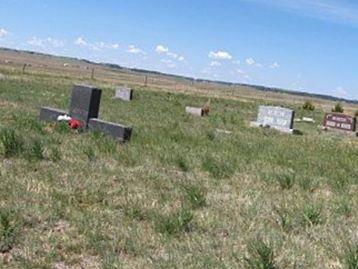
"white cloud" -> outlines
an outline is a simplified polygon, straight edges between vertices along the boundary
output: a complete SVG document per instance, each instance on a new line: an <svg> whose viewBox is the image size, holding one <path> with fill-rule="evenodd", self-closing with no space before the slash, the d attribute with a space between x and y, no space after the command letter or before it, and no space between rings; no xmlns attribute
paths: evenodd
<svg viewBox="0 0 358 269"><path fill-rule="evenodd" d="M81 47L85 47L94 51L100 51L104 49L111 49L116 50L121 46L117 43L107 43L102 41L93 43L91 43L87 41L82 37L78 37L75 41L74 44Z"/></svg>
<svg viewBox="0 0 358 269"><path fill-rule="evenodd" d="M83 46L87 46L88 44L82 37L78 37L75 42L75 45Z"/></svg>
<svg viewBox="0 0 358 269"><path fill-rule="evenodd" d="M40 47L44 49L47 48L60 48L65 46L65 41L57 39L51 37L43 38L33 37L28 40L27 39L27 44L28 44L34 47Z"/></svg>
<svg viewBox="0 0 358 269"><path fill-rule="evenodd" d="M250 66L255 64L255 60L253 58L249 58L245 60L246 64Z"/></svg>
<svg viewBox="0 0 358 269"><path fill-rule="evenodd" d="M9 33L8 31L3 28L0 28L0 38L6 37Z"/></svg>
<svg viewBox="0 0 358 269"><path fill-rule="evenodd" d="M164 54L169 57L178 61L183 62L185 61L185 58L182 56L174 52L170 51L168 47L163 45L157 45L155 49L155 51L159 54Z"/></svg>
<svg viewBox="0 0 358 269"><path fill-rule="evenodd" d="M340 97L347 97L348 93L342 86L338 86L337 88L336 86L335 93L335 94L339 96Z"/></svg>
<svg viewBox="0 0 358 269"><path fill-rule="evenodd" d="M211 67L217 67L222 65L220 62L216 61L212 61L210 64Z"/></svg>
<svg viewBox="0 0 358 269"><path fill-rule="evenodd" d="M242 70L238 68L237 70L236 68L236 72L240 74L244 74L246 73Z"/></svg>
<svg viewBox="0 0 358 269"><path fill-rule="evenodd" d="M166 53L170 52L169 51L168 47L166 47L162 45L157 45L155 51L160 54Z"/></svg>
<svg viewBox="0 0 358 269"><path fill-rule="evenodd" d="M262 64L257 62L252 58L247 58L245 61L248 66L255 66L260 68L264 66Z"/></svg>
<svg viewBox="0 0 358 269"><path fill-rule="evenodd" d="M163 59L160 61L166 65L166 67L171 68L171 69L176 67L176 64L171 60L165 59Z"/></svg>
<svg viewBox="0 0 358 269"><path fill-rule="evenodd" d="M214 52L215 51L211 51L209 54L209 58L217 60L231 60L233 58L230 54L230 53L226 51L222 51L221 50Z"/></svg>
<svg viewBox="0 0 358 269"><path fill-rule="evenodd" d="M134 45L130 45L128 48L127 52L133 54L140 54L145 55L146 53L142 50Z"/></svg>
<svg viewBox="0 0 358 269"><path fill-rule="evenodd" d="M91 46L101 49L112 49L116 50L121 46L117 43L113 43L115 44L109 43L108 43L101 41L102 42L97 42L93 45Z"/></svg>
<svg viewBox="0 0 358 269"><path fill-rule="evenodd" d="M276 62L275 62L271 64L270 67L272 69L276 69L280 68L280 64Z"/></svg>

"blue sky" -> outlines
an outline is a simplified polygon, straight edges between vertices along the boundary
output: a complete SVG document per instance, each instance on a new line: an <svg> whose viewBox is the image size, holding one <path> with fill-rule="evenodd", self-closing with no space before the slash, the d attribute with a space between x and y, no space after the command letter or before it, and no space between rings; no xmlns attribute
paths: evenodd
<svg viewBox="0 0 358 269"><path fill-rule="evenodd" d="M142 68L201 78L256 84L331 95L358 100L358 2L351 0L172 0L141 1L135 0L72 1L68 0L0 0L0 46L84 58L100 62L110 62L125 66Z"/></svg>

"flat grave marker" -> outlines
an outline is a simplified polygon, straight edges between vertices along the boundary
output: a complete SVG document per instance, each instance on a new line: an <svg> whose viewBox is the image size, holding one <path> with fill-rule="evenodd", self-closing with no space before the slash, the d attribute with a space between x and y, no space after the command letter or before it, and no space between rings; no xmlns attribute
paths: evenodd
<svg viewBox="0 0 358 269"><path fill-rule="evenodd" d="M294 133L293 127L294 121L295 111L286 108L270 106L260 106L257 121L250 124L253 127L266 127L271 128L287 133Z"/></svg>

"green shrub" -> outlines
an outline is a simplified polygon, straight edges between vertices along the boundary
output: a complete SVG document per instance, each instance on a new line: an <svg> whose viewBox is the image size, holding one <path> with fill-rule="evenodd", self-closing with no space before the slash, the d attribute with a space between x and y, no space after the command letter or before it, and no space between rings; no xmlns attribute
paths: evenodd
<svg viewBox="0 0 358 269"><path fill-rule="evenodd" d="M274 258L274 252L272 246L271 246L267 244L262 240L261 239L257 239L249 244L248 247L248 251L250 255L249 257L245 257L244 260L247 265L248 268L255 269L276 269L278 268L275 263Z"/></svg>
<svg viewBox="0 0 358 269"><path fill-rule="evenodd" d="M337 103L333 109L332 107L332 112L339 113L343 113L344 111L344 109L341 103Z"/></svg>
<svg viewBox="0 0 358 269"><path fill-rule="evenodd" d="M158 232L163 233L161 234L174 235L183 232L189 232L190 230L190 224L193 218L193 215L189 210L183 209L180 212L166 216L159 216L157 219L156 227Z"/></svg>
<svg viewBox="0 0 358 269"><path fill-rule="evenodd" d="M24 148L24 141L22 137L13 130L11 129L3 129L0 133L0 140L3 146L4 152L4 154L6 158L16 156L22 153Z"/></svg>
<svg viewBox="0 0 358 269"><path fill-rule="evenodd" d="M314 111L315 109L315 107L312 102L308 101L307 101L303 104L302 108L305 110Z"/></svg>
<svg viewBox="0 0 358 269"><path fill-rule="evenodd" d="M358 110L357 110L354 115L354 117L358 118Z"/></svg>

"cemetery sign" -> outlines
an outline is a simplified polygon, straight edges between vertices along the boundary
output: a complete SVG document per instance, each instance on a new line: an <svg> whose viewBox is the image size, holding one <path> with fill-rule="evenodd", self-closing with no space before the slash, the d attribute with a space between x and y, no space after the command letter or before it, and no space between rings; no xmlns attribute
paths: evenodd
<svg viewBox="0 0 358 269"><path fill-rule="evenodd" d="M356 130L356 118L353 117L348 115L337 113L328 113L325 115L324 122L324 127L328 129L333 129L350 132L355 132Z"/></svg>

